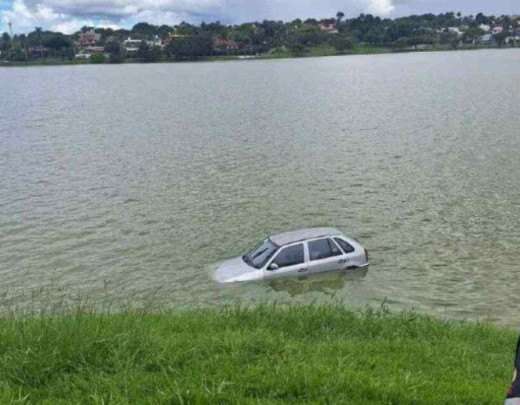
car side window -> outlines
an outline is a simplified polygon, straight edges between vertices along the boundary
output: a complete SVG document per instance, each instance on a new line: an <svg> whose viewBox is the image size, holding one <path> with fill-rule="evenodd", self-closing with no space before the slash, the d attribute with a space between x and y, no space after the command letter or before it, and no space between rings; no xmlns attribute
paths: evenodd
<svg viewBox="0 0 520 405"><path fill-rule="evenodd" d="M334 238L334 240L337 244L338 243L345 253L351 253L355 251L354 247L352 247L349 243L342 239L338 238Z"/></svg>
<svg viewBox="0 0 520 405"><path fill-rule="evenodd" d="M304 262L304 253L303 244L299 244L282 249L279 253L275 258L272 263L275 263L280 268L301 264Z"/></svg>
<svg viewBox="0 0 520 405"><path fill-rule="evenodd" d="M308 243L310 260L318 260L340 255L342 255L342 253L338 247L331 240L327 238L328 239L322 239L309 242Z"/></svg>

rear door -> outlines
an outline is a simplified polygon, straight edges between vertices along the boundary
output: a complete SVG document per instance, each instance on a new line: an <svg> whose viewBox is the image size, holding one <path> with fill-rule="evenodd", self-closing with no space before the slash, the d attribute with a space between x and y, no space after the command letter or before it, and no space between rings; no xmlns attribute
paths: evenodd
<svg viewBox="0 0 520 405"><path fill-rule="evenodd" d="M308 271L308 266L306 265L304 253L304 246L302 242L297 244L288 246L281 249L271 261L264 272L264 279L270 279L306 274ZM276 263L276 267L272 265Z"/></svg>
<svg viewBox="0 0 520 405"><path fill-rule="evenodd" d="M323 238L307 242L309 257L309 272L314 273L318 273L341 270L345 265L345 257L343 253L335 243L329 238Z"/></svg>

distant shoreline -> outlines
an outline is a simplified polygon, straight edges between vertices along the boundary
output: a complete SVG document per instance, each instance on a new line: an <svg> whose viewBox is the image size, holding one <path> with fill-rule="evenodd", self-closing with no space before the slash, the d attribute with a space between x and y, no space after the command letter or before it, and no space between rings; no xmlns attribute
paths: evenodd
<svg viewBox="0 0 520 405"><path fill-rule="evenodd" d="M503 47L495 46L471 46L454 48L450 47L437 47L425 49L398 49L387 47L362 46L355 48L348 52L337 52L328 48L319 48L311 49L304 54L296 55L289 52L283 52L269 53L257 55L237 55L213 56L182 60L168 59L150 62L146 62L136 59L130 59L117 63L96 63L85 60L70 60L48 59L26 62L17 62L0 60L0 67L29 67L48 66L105 65L142 64L180 63L199 62L245 61L252 60L293 59L320 57L387 54L417 53L434 52L468 51L485 50L497 50L520 49L520 46L507 46Z"/></svg>

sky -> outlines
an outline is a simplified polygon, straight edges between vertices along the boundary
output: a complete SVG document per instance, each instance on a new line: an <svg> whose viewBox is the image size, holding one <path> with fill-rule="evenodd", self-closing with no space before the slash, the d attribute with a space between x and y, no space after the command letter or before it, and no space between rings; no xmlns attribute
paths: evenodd
<svg viewBox="0 0 520 405"><path fill-rule="evenodd" d="M352 17L365 13L392 18L411 14L438 13L450 11L461 12L466 15L480 12L497 15L506 14L520 14L520 0L0 0L0 32L8 31L8 22L11 21L15 34L31 31L37 26L46 29L68 33L75 32L85 25L117 28L120 27L129 28L138 22L174 25L184 21L195 23L217 21L229 24L267 19L290 20L297 18L325 18L335 16L337 11L343 11L347 17Z"/></svg>

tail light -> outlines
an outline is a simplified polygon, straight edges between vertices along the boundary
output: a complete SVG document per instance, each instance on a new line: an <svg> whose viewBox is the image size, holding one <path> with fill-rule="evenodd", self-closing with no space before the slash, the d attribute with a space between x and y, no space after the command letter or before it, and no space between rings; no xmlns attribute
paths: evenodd
<svg viewBox="0 0 520 405"><path fill-rule="evenodd" d="M364 249L364 251L367 263L368 263L369 259L369 257L367 249Z"/></svg>

